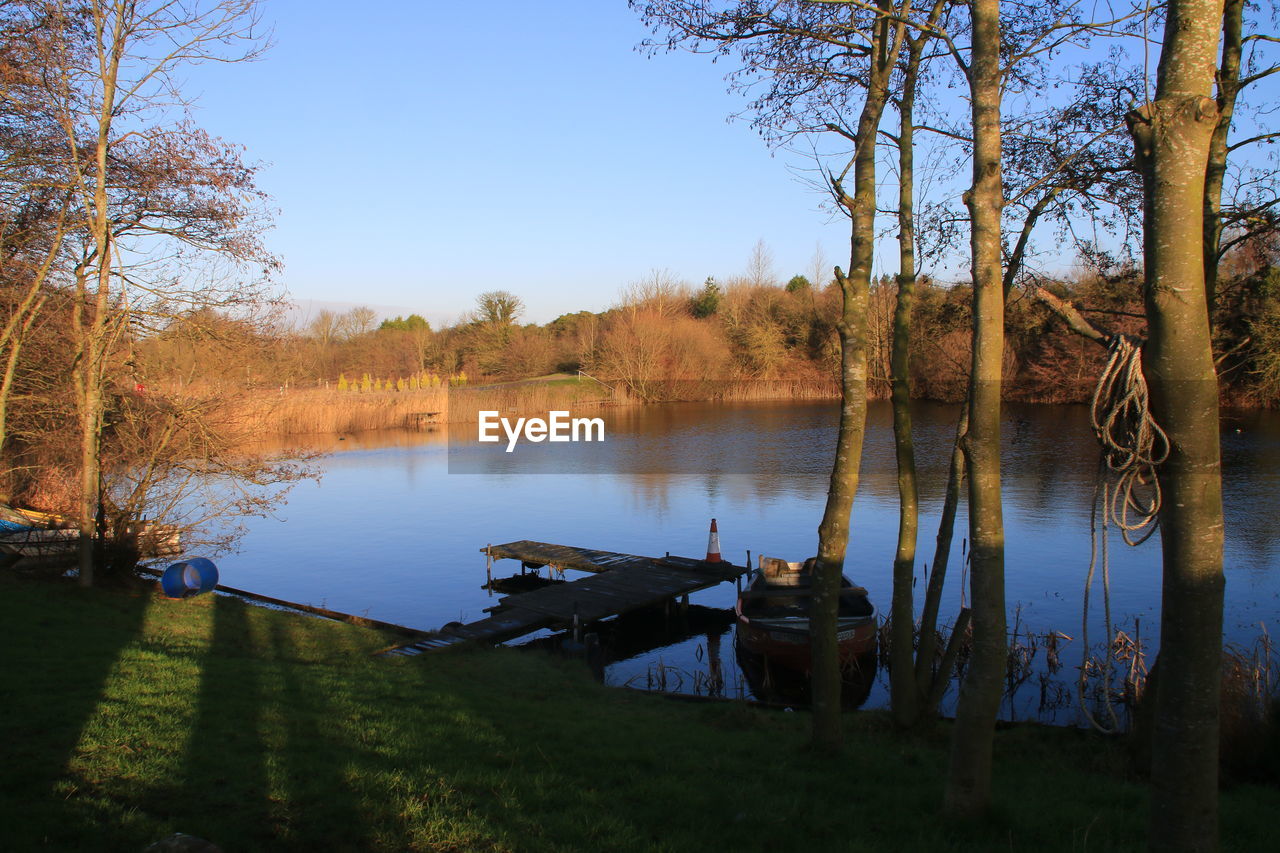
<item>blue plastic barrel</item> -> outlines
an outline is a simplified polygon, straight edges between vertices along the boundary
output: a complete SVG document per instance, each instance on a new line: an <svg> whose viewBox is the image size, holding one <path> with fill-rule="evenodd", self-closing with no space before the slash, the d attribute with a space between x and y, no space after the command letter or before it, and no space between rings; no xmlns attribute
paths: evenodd
<svg viewBox="0 0 1280 853"><path fill-rule="evenodd" d="M197 557L170 565L162 574L160 581L163 592L168 598L182 598L211 591L218 585L218 572L214 563L206 558Z"/></svg>

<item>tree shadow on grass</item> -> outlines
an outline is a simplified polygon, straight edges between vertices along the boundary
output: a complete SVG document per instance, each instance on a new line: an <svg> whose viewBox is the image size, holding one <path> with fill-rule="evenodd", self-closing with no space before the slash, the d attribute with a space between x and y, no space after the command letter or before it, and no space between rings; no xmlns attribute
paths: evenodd
<svg viewBox="0 0 1280 853"><path fill-rule="evenodd" d="M234 833L235 846L265 844L271 837L269 821L269 787L266 775L262 729L264 664L257 656L250 617L243 602L221 595L215 599L211 640L202 664L199 692L191 725L180 788L173 792L175 829L226 845L228 833Z"/></svg>
<svg viewBox="0 0 1280 853"><path fill-rule="evenodd" d="M666 744L654 740L654 729L611 731L607 737L597 737L597 726L606 724L590 718L591 702L577 703L599 689L585 674L536 663L526 679L505 680L512 672L508 659L494 666L499 653L460 653L383 661L384 666L397 668L401 696L410 691L417 699L410 728L400 727L395 744L398 766L390 785L364 779L366 804L376 797L382 849L610 849L663 847L663 818L654 818L652 804L637 803L618 791L617 780L653 776L657 767L697 760L694 756L669 752ZM684 788L661 791L643 786L648 799L696 800L701 794ZM513 715L512 702L526 710Z"/></svg>
<svg viewBox="0 0 1280 853"><path fill-rule="evenodd" d="M330 728L340 723L341 711L334 705L325 657L337 654L349 660L349 651L325 645L334 635L310 633L304 617L284 618L228 597L219 597L215 614L215 630L203 673L194 731L183 772L184 824L173 828L209 839L226 849L364 849L365 824L346 785L347 767L353 763L348 740L333 735ZM294 635L300 632L308 637L309 643Z"/></svg>
<svg viewBox="0 0 1280 853"><path fill-rule="evenodd" d="M101 713L108 679L122 652L140 634L151 590L136 588L117 590L83 590L63 580L18 580L5 575L0 578L0 745L0 848L14 850L46 845L59 846L66 832L78 833L70 816L77 798L86 793L85 782L69 769L89 722Z"/></svg>
<svg viewBox="0 0 1280 853"><path fill-rule="evenodd" d="M276 684L277 710L284 724L279 748L283 776L287 784L288 821L283 838L307 846L319 843L329 850L366 849L366 816L361 812L349 781L360 772L361 755L352 745L358 738L342 732L346 728L358 727L360 721L351 717L358 705L347 692L351 681L334 676L333 668L324 661L310 657L298 635L302 619L270 621L270 643L275 652L292 665L282 667Z"/></svg>

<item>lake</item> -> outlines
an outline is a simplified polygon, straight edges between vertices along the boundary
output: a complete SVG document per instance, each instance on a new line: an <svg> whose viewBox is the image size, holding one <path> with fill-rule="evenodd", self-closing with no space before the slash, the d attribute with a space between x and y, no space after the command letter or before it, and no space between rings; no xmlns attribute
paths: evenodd
<svg viewBox="0 0 1280 853"><path fill-rule="evenodd" d="M519 444L478 444L475 423L424 432L388 431L317 440L327 451L321 481L301 483L272 518L251 520L238 552L218 560L224 584L423 629L479 619L496 600L485 589L485 545L528 539L647 555L703 556L709 519L717 517L724 558L742 564L747 552L798 560L814 555L834 444L837 408L833 403L686 404L606 410L604 443ZM1004 413L1004 506L1009 624L1026 633L1063 632L1061 680L1069 682L1079 664L1082 593L1090 552L1089 519L1099 455L1084 407L1008 404ZM1280 489L1280 416L1249 411L1222 421L1226 533L1226 641L1249 645L1280 611ZM853 513L846 575L867 589L882 614L888 609L899 512L889 404L872 403L859 490ZM620 640L606 675L608 683L702 690L711 659L719 655L728 694L752 694L732 652L732 631L711 613L710 628L654 649ZM1132 635L1136 622L1151 662L1158 639L1160 559L1158 536L1138 548L1126 547L1114 534L1111 541L1111 607L1116 622ZM931 560L958 407L920 403L915 408L916 453L920 470L921 526L917 572ZM1041 709L1042 691L1033 690L1006 704L1004 716L1072 721L1071 707ZM960 541L966 528L962 509L941 618L950 623L960 603ZM695 595L692 602L711 608L732 608L735 589L727 584ZM1101 586L1092 597L1090 642L1102 639ZM871 688L870 707L887 703L883 674ZM499 561L494 576L520 571L515 561Z"/></svg>

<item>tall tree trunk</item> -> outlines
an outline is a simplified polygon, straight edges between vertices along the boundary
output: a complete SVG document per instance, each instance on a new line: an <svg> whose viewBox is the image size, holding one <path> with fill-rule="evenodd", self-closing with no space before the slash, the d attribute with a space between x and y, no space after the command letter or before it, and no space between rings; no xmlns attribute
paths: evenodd
<svg viewBox="0 0 1280 853"><path fill-rule="evenodd" d="M1000 45L1000 0L972 0L973 40L969 71L973 127L973 185L966 197L970 213L974 295L973 346L969 399L969 428L964 442L969 488L973 649L968 670L961 688L952 743L945 801L946 809L953 814L972 815L984 812L989 802L994 728L1002 694L1007 655L1004 579L1004 536L1002 515L1000 457L1001 377L1004 336L1004 305L1001 269L1001 214L1002 210L1000 102L1001 94Z"/></svg>
<svg viewBox="0 0 1280 853"><path fill-rule="evenodd" d="M928 701L932 685L936 618L940 603L960 483L963 476L963 458L957 446L939 531L940 556L935 555L935 569L926 592L921 624L918 657L914 654L914 571L919 522L918 491L911 424L910 383L910 333L916 281L914 198L914 108L922 59L933 34L927 29L907 38L899 113L899 247L900 261L891 360L893 413L900 505L899 534L895 555L892 612L891 701L896 721L900 727L913 727L934 712ZM935 27L946 7L946 0L936 0L928 18L928 26Z"/></svg>
<svg viewBox="0 0 1280 853"><path fill-rule="evenodd" d="M838 267L835 272L843 295L842 314L838 329L841 342L841 380L842 406L836 452L823 517L818 530L818 552L814 572L810 613L812 646L811 675L813 718L812 742L817 749L836 751L842 746L841 711L841 677L836 631L841 580L849 537L850 514L858 486L866 417L867 358L867 315L875 242L876 186L876 140L888 93L888 86L904 31L901 24L892 25L886 16L877 25L867 92L856 130L854 168L855 189L852 198L845 195L837 179L831 187L851 216L850 272L846 277ZM879 0L878 5L887 12L891 9L891 0Z"/></svg>
<svg viewBox="0 0 1280 853"><path fill-rule="evenodd" d="M77 393L81 433L80 456L80 489L77 517L79 583L84 586L92 586L95 579L95 542L101 491L101 467L100 442L104 408L104 364L106 344L106 318L109 307L109 288L110 262L101 258L110 256L110 244L108 235L100 243L104 250L99 255L97 274L97 291L93 299L92 314L88 319L83 355L77 369ZM81 304L77 311L88 311L88 292L76 301ZM104 221L101 226L104 230L108 227Z"/></svg>
<svg viewBox="0 0 1280 853"><path fill-rule="evenodd" d="M1206 300L1203 222L1189 212L1203 209L1206 167L1219 113L1211 94L1224 0L1173 0L1169 5L1155 99L1127 118L1145 183L1145 297L1149 334L1143 357L1154 417L1169 436L1171 451L1158 473L1163 495L1160 515L1163 567L1160 663L1152 750L1152 800L1148 839L1153 850L1203 851L1217 849L1218 712L1221 669L1223 579L1222 566L1223 529L1217 389Z"/></svg>
<svg viewBox="0 0 1280 853"><path fill-rule="evenodd" d="M83 314L88 308L89 295L80 276L76 303L77 321L76 331L81 333L82 354L79 360L77 385L81 435L81 480L77 519L79 534L79 577L81 585L90 586L94 580L94 541L101 490L100 439L104 408L105 359L109 348L109 310L113 244L107 187L109 178L108 154L116 106L119 69L135 10L131 4L106 9L95 3L92 8L98 60L97 78L102 87L97 117L97 129L91 175L94 182L91 198L85 199L93 239L95 291L93 295L93 313L86 326ZM68 133L74 149L74 128Z"/></svg>
<svg viewBox="0 0 1280 853"><path fill-rule="evenodd" d="M836 632L840 587L849 536L850 515L858 484L861 454L865 431L867 366L866 349L866 323L868 287L855 278L846 277L837 266L835 273L844 295L839 332L841 343L841 385L842 399L837 444L824 514L819 527L819 547L813 579L810 617L812 645L811 678L813 718L812 740L815 747L825 751L836 751L842 746L841 707L841 679Z"/></svg>
<svg viewBox="0 0 1280 853"><path fill-rule="evenodd" d="M79 533L78 552L79 583L84 586L92 586L94 582L91 535L93 511L84 499L87 477L96 475L85 463L90 454L86 452L87 436L96 436L96 429L90 430L85 418L92 409L90 397L92 390L90 385L92 374L87 366L95 357L89 325L93 322L88 304L89 298L87 261L76 269L74 296L71 315L71 325L77 348L71 373L78 418L80 423L80 486L76 508L76 522ZM95 464L97 456L94 452L88 464ZM89 512L89 519L84 518Z"/></svg>
<svg viewBox="0 0 1280 853"><path fill-rule="evenodd" d="M1217 95L1218 117L1211 139L1206 170L1203 207L1204 279L1207 308L1211 327L1216 306L1216 288L1222 228L1221 213L1221 201L1228 156L1228 136L1239 89L1243 40L1243 14L1244 0L1225 0L1222 18L1223 39L1221 61L1217 74Z"/></svg>
<svg viewBox="0 0 1280 853"><path fill-rule="evenodd" d="M923 38L912 38L908 44L908 55L900 103L898 236L899 264L890 361L892 409L899 497L899 528L894 560L891 608L890 667L891 708L896 724L903 728L913 727L918 721L920 698L914 671L914 610L913 589L918 527L918 492L913 438L910 386L910 344L911 318L916 280L914 213L914 102Z"/></svg>

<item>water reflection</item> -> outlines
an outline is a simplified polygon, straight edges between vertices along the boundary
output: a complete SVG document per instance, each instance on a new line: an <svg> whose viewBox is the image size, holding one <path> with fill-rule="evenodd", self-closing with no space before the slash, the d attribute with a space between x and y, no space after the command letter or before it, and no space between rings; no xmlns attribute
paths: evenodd
<svg viewBox="0 0 1280 853"><path fill-rule="evenodd" d="M324 439L324 478L298 487L276 517L252 522L239 552L219 562L227 583L271 595L423 628L480 618L491 601L483 590L485 544L529 539L644 554L702 555L708 518L718 517L724 554L739 563L746 551L798 560L815 553L838 412L833 403L684 404L608 410L606 440L594 462L580 453L586 445L530 445L510 454L474 442L475 424L424 432L393 431ZM1083 583L1089 555L1089 509L1098 454L1083 407L1009 405L1003 423L1008 600L1028 631L1079 636ZM1246 644L1280 611L1280 571L1276 570L1277 474L1280 470L1280 419L1271 413L1231 414L1223 433L1223 460L1226 516L1226 638ZM889 406L870 406L861 483L854 509L847 572L883 610L889 601L897 521L897 487ZM958 408L919 403L914 419L921 486L920 576L924 576L940 509ZM1139 620L1150 650L1158 642L1160 562L1158 539L1138 549L1112 544L1112 609L1118 624ZM658 665L707 674L708 635L704 632L610 663L609 682L624 684ZM960 603L961 543L958 538L943 606L943 622L953 619ZM733 606L733 587L724 585L695 595L693 603L723 610ZM745 676L734 655L722 654L723 678L730 687ZM458 450L473 454L477 473L455 474ZM1068 670L1081 659L1077 642L1065 641L1061 654ZM527 448L542 453L519 465L512 460ZM869 704L885 702L883 686L873 686ZM1100 616L1089 635L1101 637Z"/></svg>
<svg viewBox="0 0 1280 853"><path fill-rule="evenodd" d="M808 674L780 665L763 655L754 653L739 642L734 643L736 661L754 697L767 703L807 707L812 703L812 693ZM854 710L865 704L870 695L877 676L877 656L873 652L856 659L841 672L841 706L846 710Z"/></svg>

